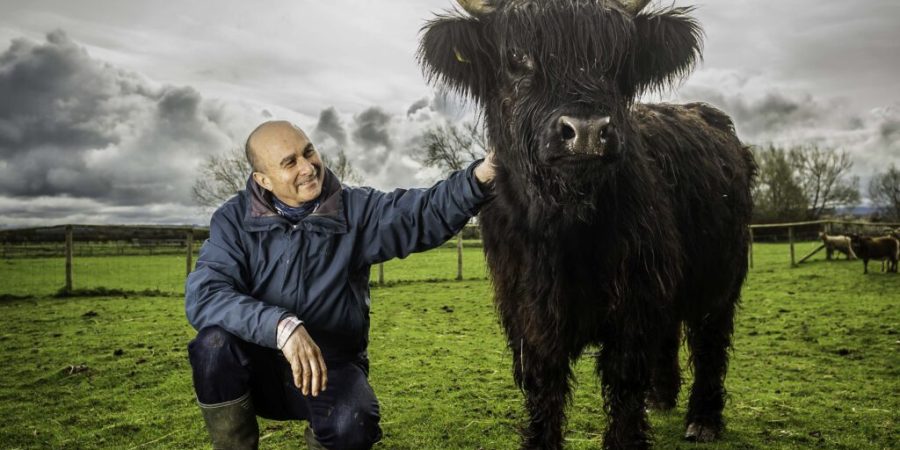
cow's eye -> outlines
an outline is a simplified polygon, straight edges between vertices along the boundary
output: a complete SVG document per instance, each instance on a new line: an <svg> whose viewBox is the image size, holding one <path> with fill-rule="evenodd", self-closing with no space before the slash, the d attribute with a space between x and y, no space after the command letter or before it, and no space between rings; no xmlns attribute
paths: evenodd
<svg viewBox="0 0 900 450"><path fill-rule="evenodd" d="M508 53L508 58L511 70L520 73L530 72L534 70L534 62L530 55L518 49L510 49Z"/></svg>

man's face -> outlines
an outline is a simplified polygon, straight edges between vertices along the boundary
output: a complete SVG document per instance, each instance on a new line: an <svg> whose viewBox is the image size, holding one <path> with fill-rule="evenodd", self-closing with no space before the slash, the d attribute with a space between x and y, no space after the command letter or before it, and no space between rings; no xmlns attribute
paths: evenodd
<svg viewBox="0 0 900 450"><path fill-rule="evenodd" d="M324 165L318 153L303 131L285 122L278 122L265 126L251 138L251 145L257 157L257 161L261 171L254 172L253 176L257 183L274 194L280 200L291 207L317 199L320 195L324 178Z"/></svg>

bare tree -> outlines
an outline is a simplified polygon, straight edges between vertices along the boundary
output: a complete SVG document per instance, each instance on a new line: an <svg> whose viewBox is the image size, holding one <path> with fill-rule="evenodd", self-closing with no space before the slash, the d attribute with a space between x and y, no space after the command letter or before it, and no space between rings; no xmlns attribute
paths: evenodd
<svg viewBox="0 0 900 450"><path fill-rule="evenodd" d="M807 201L807 217L811 219L818 219L827 211L840 206L851 206L860 202L859 177L852 177L848 174L853 165L849 154L845 151L840 151L813 146L790 149L790 160Z"/></svg>
<svg viewBox="0 0 900 450"><path fill-rule="evenodd" d="M783 149L770 146L765 149L754 149L754 154L758 167L758 175L752 192L754 203L754 220L759 221L770 221L795 220L802 217L807 205L803 190L797 180L787 152Z"/></svg>
<svg viewBox="0 0 900 450"><path fill-rule="evenodd" d="M479 126L473 123L466 123L459 127L453 124L437 125L425 131L424 136L425 146L419 159L425 166L438 168L446 175L451 172L463 169L468 163L484 156L486 147L484 135ZM462 233L458 233L457 238L457 249L458 263L456 280L462 280L463 276L463 248Z"/></svg>
<svg viewBox="0 0 900 450"><path fill-rule="evenodd" d="M424 132L425 147L419 159L425 166L438 168L445 174L465 168L466 164L484 156L485 151L484 136L479 127L472 123L466 123L461 126L457 126L453 124L437 125Z"/></svg>
<svg viewBox="0 0 900 450"><path fill-rule="evenodd" d="M192 188L192 194L196 203L204 207L216 208L244 188L251 173L252 169L242 148L234 148L221 154L209 155L200 167L200 172ZM362 183L362 178L352 165L343 149L339 149L336 159L329 158L324 154L320 153L323 162L338 178L343 183Z"/></svg>
<svg viewBox="0 0 900 450"><path fill-rule="evenodd" d="M900 170L893 163L885 172L876 174L870 181L868 188L869 196L875 206L879 208L879 212L894 220L900 220Z"/></svg>
<svg viewBox="0 0 900 450"><path fill-rule="evenodd" d="M210 155L200 167L200 172L192 188L193 198L200 206L216 208L244 188L252 170L243 150L239 148L233 148L229 151L216 155Z"/></svg>
<svg viewBox="0 0 900 450"><path fill-rule="evenodd" d="M354 184L361 184L363 181L362 177L349 160L343 148L340 148L337 153L337 157L333 158L321 152L319 152L325 166L331 170L337 177L341 183Z"/></svg>

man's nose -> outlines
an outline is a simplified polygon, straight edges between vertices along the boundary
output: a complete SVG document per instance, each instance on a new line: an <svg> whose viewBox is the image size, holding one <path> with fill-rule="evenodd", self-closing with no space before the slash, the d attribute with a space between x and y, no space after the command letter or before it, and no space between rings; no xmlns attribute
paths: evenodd
<svg viewBox="0 0 900 450"><path fill-rule="evenodd" d="M316 170L314 166L311 161L305 158L302 158L299 163L299 171L300 175L305 176L309 176L315 173Z"/></svg>

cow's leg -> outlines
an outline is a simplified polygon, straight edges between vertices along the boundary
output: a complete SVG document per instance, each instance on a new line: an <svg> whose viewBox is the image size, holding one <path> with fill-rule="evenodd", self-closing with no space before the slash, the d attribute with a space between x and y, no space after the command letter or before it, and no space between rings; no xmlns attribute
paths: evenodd
<svg viewBox="0 0 900 450"><path fill-rule="evenodd" d="M648 405L651 409L663 411L670 410L675 407L681 384L681 376L678 355L681 337L679 321L673 321L669 325L660 327L659 351L656 356L651 373L651 389L648 399Z"/></svg>
<svg viewBox="0 0 900 450"><path fill-rule="evenodd" d="M569 378L571 374L570 362L568 352L554 344L545 343L534 345L520 338L517 342L511 342L514 365L514 375L517 383L525 395L526 408L529 415L528 423L522 432L523 436L522 449L562 449L563 436L562 431L565 421L564 411L569 394Z"/></svg>
<svg viewBox="0 0 900 450"><path fill-rule="evenodd" d="M648 335L654 333L641 327L634 326L619 330L605 339L597 366L601 382L608 415L608 423L604 438L604 449L637 449L650 448L649 427L646 413L645 402L650 388L651 366L658 343L651 340Z"/></svg>
<svg viewBox="0 0 900 450"><path fill-rule="evenodd" d="M689 319L687 323L687 334L694 370L694 381L690 395L686 420L686 439L700 441L710 441L716 439L724 428L722 413L724 407L726 391L724 385L728 362L728 350L730 346L733 329L734 308L740 291L732 294L731 299L717 311Z"/></svg>

